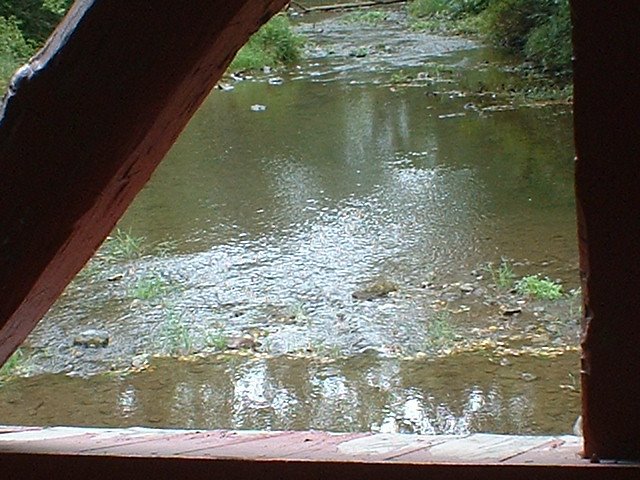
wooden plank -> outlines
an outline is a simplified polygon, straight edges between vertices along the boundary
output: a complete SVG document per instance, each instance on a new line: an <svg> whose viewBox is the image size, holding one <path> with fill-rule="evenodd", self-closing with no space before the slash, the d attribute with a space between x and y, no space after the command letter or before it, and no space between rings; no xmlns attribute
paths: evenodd
<svg viewBox="0 0 640 480"><path fill-rule="evenodd" d="M78 0L45 47L14 78L0 110L0 298L0 365L19 346L74 276L97 249L145 183L240 48L254 31L285 5L288 0L190 0L179 5L169 0L129 0L125 4L108 0Z"/></svg>
<svg viewBox="0 0 640 480"><path fill-rule="evenodd" d="M581 452L582 448L582 438L574 436L564 436L556 438L552 441L523 453L516 455L504 460L505 463L514 464L528 464L532 463L539 464L559 464L563 465L570 464L575 464L576 460L582 458Z"/></svg>
<svg viewBox="0 0 640 480"><path fill-rule="evenodd" d="M93 451L93 453L115 455L121 454L142 456L147 455L154 456L161 455L166 456L181 455L187 455L192 451L207 449L212 450L220 448L229 448L235 445L279 437L283 432L233 431L220 431L206 431L195 433L186 431L180 434L157 436L153 436L137 443L115 443L111 445L106 445Z"/></svg>
<svg viewBox="0 0 640 480"><path fill-rule="evenodd" d="M193 436L204 435L215 435L217 432L211 432L205 433L201 432L181 431L174 430L155 433L151 431L145 432L132 432L126 431L115 437L91 437L79 448L76 451L80 453L94 453L96 454L109 453L112 448L121 448L135 450L142 447L139 445L149 442L165 441L167 439L172 439L177 440Z"/></svg>
<svg viewBox="0 0 640 480"><path fill-rule="evenodd" d="M250 443L246 442L228 443L224 445L216 446L207 445L202 448L183 452L184 454L193 455L251 458L292 459L309 459L311 455L319 454L323 458L332 457L337 451L337 446L342 442L368 435L359 433L335 434L324 432L317 432L299 431L297 432L284 432L280 435L253 439Z"/></svg>
<svg viewBox="0 0 640 480"><path fill-rule="evenodd" d="M392 434L335 434L324 432L247 432L135 429L105 429L54 427L34 432L6 433L15 437L10 441L0 442L0 466L4 478L35 478L46 474L48 480L65 479L138 478L152 476L154 480L180 478L198 479L211 478L239 479L243 478L325 480L329 478L367 479L376 478L407 480L416 479L510 479L517 477L556 480L563 479L603 479L610 480L638 478L640 470L637 466L604 464L593 465L574 454L580 444L578 437L529 437L525 438L483 434L460 438ZM545 445L515 456L523 447L540 443L536 440L546 440ZM566 465L547 466L539 463L554 463L559 456ZM484 453L473 458L467 453L480 449ZM494 460L506 454L508 459L501 465ZM431 452L428 456L412 457L416 452ZM499 455L487 455L487 450L498 449ZM462 449L451 452L456 441ZM78 448L78 442L86 442L84 450ZM556 448L549 447L552 441L557 441ZM507 445L515 449L507 455ZM388 460L380 460L379 456L389 456ZM131 442L125 445L118 446L117 442ZM409 455L396 455L409 450ZM290 458L279 458L287 453Z"/></svg>
<svg viewBox="0 0 640 480"><path fill-rule="evenodd" d="M323 5L308 7L304 7L294 2L290 2L305 13L342 10L347 10L363 8L380 7L402 3L407 3L408 0L381 0L377 1L363 1L347 3L342 3L327 5Z"/></svg>
<svg viewBox="0 0 640 480"><path fill-rule="evenodd" d="M517 436L482 434L474 434L461 438L457 438L435 445L430 448L412 453L402 457L401 460L410 462L423 461L476 463L486 463L499 462L506 458L516 454L524 452L541 445L549 441L549 437L531 436Z"/></svg>
<svg viewBox="0 0 640 480"><path fill-rule="evenodd" d="M388 460L403 461L404 457L411 454L428 449L433 446L464 437L449 435L434 436L387 434L377 434L339 444L338 450L340 455L336 458L350 458L348 457L365 458L371 460Z"/></svg>
<svg viewBox="0 0 640 480"><path fill-rule="evenodd" d="M19 432L31 430L41 430L41 427L36 427L16 426L0 426L0 434L9 433Z"/></svg>

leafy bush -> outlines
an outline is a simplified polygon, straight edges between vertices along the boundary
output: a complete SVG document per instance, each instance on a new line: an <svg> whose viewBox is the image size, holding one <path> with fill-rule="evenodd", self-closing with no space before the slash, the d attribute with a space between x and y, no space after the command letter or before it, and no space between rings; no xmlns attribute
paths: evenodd
<svg viewBox="0 0 640 480"><path fill-rule="evenodd" d="M51 33L71 4L73 0L0 0L0 89L4 87L15 70L22 64L41 46Z"/></svg>
<svg viewBox="0 0 640 480"><path fill-rule="evenodd" d="M415 0L409 4L409 13L413 16L419 18L427 17L448 11L449 7L450 1L446 0Z"/></svg>
<svg viewBox="0 0 640 480"><path fill-rule="evenodd" d="M420 18L432 16L440 14L445 14L457 18L469 15L477 15L487 8L490 0L414 0L409 6L409 12L412 16Z"/></svg>
<svg viewBox="0 0 640 480"><path fill-rule="evenodd" d="M43 0L42 5L43 9L47 10L61 17L66 14L67 11L70 7L74 0Z"/></svg>
<svg viewBox="0 0 640 480"><path fill-rule="evenodd" d="M28 59L32 54L34 49L26 40L20 30L18 22L15 17L9 17L7 18L0 16L0 85L8 80L16 69Z"/></svg>
<svg viewBox="0 0 640 480"><path fill-rule="evenodd" d="M542 23L533 28L529 34L524 49L526 56L550 72L564 74L570 72L572 55L571 22L568 1L558 2L557 9Z"/></svg>
<svg viewBox="0 0 640 480"><path fill-rule="evenodd" d="M62 15L54 12L43 5L43 0L0 0L0 16L7 18L14 17L25 39L34 46L39 46L43 44L60 20ZM45 4L61 7L63 2L50 1Z"/></svg>
<svg viewBox="0 0 640 480"><path fill-rule="evenodd" d="M504 47L524 56L549 73L564 75L570 73L572 52L571 35L571 20L568 0L415 0L409 4L409 13L415 18L422 19L414 23L414 28L447 33L480 33L495 45Z"/></svg>
<svg viewBox="0 0 640 480"><path fill-rule="evenodd" d="M287 17L283 15L279 15L273 18L251 37L248 43L239 51L230 68L234 70L247 70L258 69L264 66L274 66L280 64L292 64L298 60L303 42L299 36L295 34Z"/></svg>
<svg viewBox="0 0 640 480"><path fill-rule="evenodd" d="M568 0L492 0L486 11L486 33L493 43L509 48L525 55L538 64L550 70L570 70L571 54L571 21Z"/></svg>

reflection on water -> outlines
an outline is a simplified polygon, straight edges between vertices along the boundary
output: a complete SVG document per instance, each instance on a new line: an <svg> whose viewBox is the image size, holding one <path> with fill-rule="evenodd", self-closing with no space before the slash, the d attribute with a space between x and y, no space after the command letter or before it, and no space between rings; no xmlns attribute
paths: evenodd
<svg viewBox="0 0 640 480"><path fill-rule="evenodd" d="M500 315L501 304L478 273L487 262L514 259L519 275L538 273L562 280L566 290L577 285L572 172L571 112L566 104L544 108L483 109L509 100L484 93L488 86L513 80L491 60L494 53L466 41L438 38L389 28L385 48L372 50L365 60L349 57L340 32L327 25L316 29L324 50L277 86L263 81L238 82L231 92L215 91L207 100L121 223L121 227L146 237L148 244L170 241L163 253L91 269L75 282L30 337L33 372L91 373L129 366L134 355L158 351L158 340L169 328L184 329L182 341L201 351L214 339L250 332L261 338L260 352L272 356L186 363L159 361L153 371L122 379L45 376L14 382L0 389L0 395L9 406L0 422L143 424L203 427L265 428L382 429L431 433L473 431L516 432L562 432L578 413L572 390L559 390L577 361L568 354L550 368L536 359L513 359L513 366L498 366L484 357L458 357L415 364L397 359L423 351L431 340L428 326L438 312L449 311L458 338L500 330L504 340L524 332L528 341L542 338L560 323L574 323L578 312L524 302L522 315L507 319ZM111 340L108 348L87 350L71 346L73 335L90 326L108 329ZM380 278L398 285L395 295L373 301L354 300L351 293ZM136 299L132 293L141 280L153 278L165 285L159 298ZM399 69L426 79L419 86L401 87L391 81ZM362 27L352 41L377 45L380 33ZM331 363L289 358L311 352L319 358L328 355L353 357ZM29 419L9 410L20 404L30 404ZM555 338L555 346L576 342L575 337ZM534 369L536 381L526 382L519 375ZM458 288L473 281L473 294ZM266 105L266 111L251 111L253 104Z"/></svg>
<svg viewBox="0 0 640 480"><path fill-rule="evenodd" d="M372 431L433 434L487 431L505 433L569 433L579 407L579 398L571 374L578 360L574 353L551 361L532 358L514 358L507 367L494 358L475 355L462 355L452 359L394 360L363 356L339 359L271 358L224 356L194 361L160 360L148 371L120 378L101 376L85 379L54 376L16 380L0 389L0 423L123 426L139 425L202 428L291 430ZM47 383L47 397L39 397L30 393L39 391Z"/></svg>

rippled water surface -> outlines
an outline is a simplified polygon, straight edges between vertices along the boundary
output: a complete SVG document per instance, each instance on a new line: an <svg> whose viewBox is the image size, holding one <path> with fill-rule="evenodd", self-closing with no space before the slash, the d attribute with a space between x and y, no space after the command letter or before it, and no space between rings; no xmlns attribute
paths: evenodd
<svg viewBox="0 0 640 480"><path fill-rule="evenodd" d="M309 59L291 72L274 72L240 82L229 80L233 91L214 90L120 224L121 229L145 238L140 259L90 263L28 340L30 378L11 381L0 388L0 423L140 424L194 427L410 431L429 433L483 432L568 432L580 404L575 386L577 300L570 296L552 304L520 297L498 288L488 266L507 258L516 277L536 273L561 281L566 293L577 285L573 192L571 112L568 104L514 106L506 85L520 81L491 51L464 40L408 33L401 22L391 22L381 38L379 30L320 19L301 27L310 38ZM147 353L215 352L241 335L255 339L248 354L218 354L194 361L148 360ZM87 349L72 345L74 336L87 328L106 329L111 339L107 348ZM378 298L353 298L377 285L392 286ZM77 377L131 366L140 373ZM156 294L143 298L140 285L158 285ZM514 305L522 311L510 317L502 313ZM363 58L353 53L366 48Z"/></svg>

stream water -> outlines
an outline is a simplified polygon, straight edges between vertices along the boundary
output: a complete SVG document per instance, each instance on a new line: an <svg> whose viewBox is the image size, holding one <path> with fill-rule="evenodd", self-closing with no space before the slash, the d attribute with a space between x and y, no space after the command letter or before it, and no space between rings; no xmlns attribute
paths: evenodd
<svg viewBox="0 0 640 480"><path fill-rule="evenodd" d="M436 37L408 31L401 13L393 10L384 26L345 24L335 17L310 17L299 27L309 39L307 59L291 71L268 72L241 81L230 79L210 96L120 224L121 230L146 239L131 258L100 255L83 271L26 342L22 376L0 385L0 424L146 425L201 428L318 429L345 431L568 433L580 407L576 383L578 298L568 292L578 286L572 175L572 116L567 103L541 104L519 97L522 78L498 53L464 39ZM501 288L496 277L503 258L516 278L537 273L562 283L566 295L558 301L541 301ZM110 344L102 349L74 345L74 336L90 327L106 330Z"/></svg>

